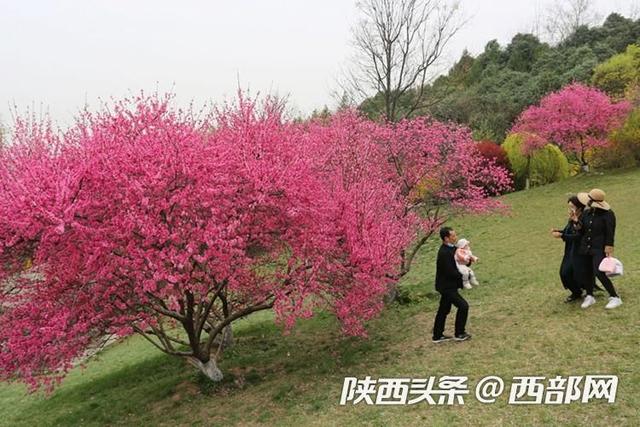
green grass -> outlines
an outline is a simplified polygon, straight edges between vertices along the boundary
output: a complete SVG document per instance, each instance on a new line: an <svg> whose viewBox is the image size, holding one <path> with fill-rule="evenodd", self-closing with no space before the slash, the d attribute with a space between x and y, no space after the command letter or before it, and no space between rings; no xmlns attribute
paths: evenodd
<svg viewBox="0 0 640 427"><path fill-rule="evenodd" d="M475 337L469 342L434 345L429 341L437 299L433 287L435 241L422 253L403 285L411 303L392 306L368 325L370 333L368 340L343 337L335 320L325 313L300 323L291 334L284 336L266 312L242 321L235 327L236 346L225 354L221 364L226 376L223 382L215 385L194 372L190 365L161 354L136 336L108 349L84 368L75 370L52 395L26 395L23 386L7 385L0 386L0 425L207 425L531 425L640 425L639 301L640 235L635 228L640 224L640 171L633 170L576 178L504 197L512 212L505 216L457 218L454 222L460 236L472 240L474 253L482 259L475 269L482 286L463 292L471 305L468 329ZM463 406L338 406L344 376L401 377L424 378L433 375L468 375L472 386L485 375L498 375L508 379L516 375L582 375L595 373L619 375L620 380L616 404L595 402L556 406L508 406L504 395L496 404L480 404L472 395ZM562 303L566 293L559 284L558 271L562 244L549 236L549 228L563 225L567 193L603 187L618 217L616 254L625 264L625 276L614 281L625 303L618 310L604 311L605 296L596 294L599 303L587 310ZM450 332L454 316L450 316L447 327Z"/></svg>

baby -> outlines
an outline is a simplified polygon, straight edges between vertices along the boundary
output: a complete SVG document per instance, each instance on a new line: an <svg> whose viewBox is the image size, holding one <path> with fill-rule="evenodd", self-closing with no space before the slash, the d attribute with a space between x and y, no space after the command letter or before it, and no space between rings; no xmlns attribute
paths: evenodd
<svg viewBox="0 0 640 427"><path fill-rule="evenodd" d="M459 271L462 275L464 289L470 289L474 286L478 286L479 284L472 269L468 265L471 261L475 262L479 259L472 254L469 241L465 239L460 239L456 244L455 260Z"/></svg>

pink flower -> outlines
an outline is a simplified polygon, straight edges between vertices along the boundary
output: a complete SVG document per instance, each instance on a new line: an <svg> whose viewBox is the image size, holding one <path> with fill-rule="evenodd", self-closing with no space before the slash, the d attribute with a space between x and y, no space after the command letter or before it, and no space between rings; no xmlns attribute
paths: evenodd
<svg viewBox="0 0 640 427"><path fill-rule="evenodd" d="M549 94L541 100L539 105L531 106L521 114L512 130L525 135L525 154L542 147L548 143L553 143L557 145L566 153L570 154L583 164L587 163L585 155L588 150L595 147L606 145L608 134L616 127L620 125L632 107L628 102L613 103L605 93L579 83L573 83L556 92Z"/></svg>
<svg viewBox="0 0 640 427"><path fill-rule="evenodd" d="M138 97L97 113L85 111L76 124L63 133L54 132L48 122L21 119L17 121L15 144L0 151L0 279L16 276L19 292L0 295L0 379L19 378L32 386L53 386L87 348L109 334L148 333L187 325L193 343L207 342L209 332L230 317L273 306L278 320L290 329L298 318L309 317L318 307L333 310L347 334L366 335L365 322L380 312L385 291L404 271L403 251L418 237L434 232L453 210L484 211L499 205L485 194L484 188L509 189L508 171L479 156L468 129L423 118L394 124L373 123L350 110L333 116L328 122L293 123L283 120L281 104L268 100L262 104L243 98L203 118L171 107L171 97ZM150 335L160 348L172 354L169 342ZM38 274L21 275L28 259ZM198 346L191 354L203 354Z"/></svg>

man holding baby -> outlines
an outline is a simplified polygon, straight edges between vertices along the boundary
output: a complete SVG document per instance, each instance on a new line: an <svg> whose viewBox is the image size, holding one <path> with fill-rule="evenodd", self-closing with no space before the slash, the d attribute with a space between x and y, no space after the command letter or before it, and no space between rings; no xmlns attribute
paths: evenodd
<svg viewBox="0 0 640 427"><path fill-rule="evenodd" d="M459 294L458 289L463 288L463 276L457 267L455 258L457 238L456 231L449 227L443 227L440 231L440 235L442 243L437 256L435 285L437 290L441 295L439 306L435 319L433 330L433 343L439 343L452 340L459 341L469 340L472 336L465 331L469 306L466 300ZM451 310L453 304L457 309L455 324L455 335L452 337L444 334L446 319Z"/></svg>

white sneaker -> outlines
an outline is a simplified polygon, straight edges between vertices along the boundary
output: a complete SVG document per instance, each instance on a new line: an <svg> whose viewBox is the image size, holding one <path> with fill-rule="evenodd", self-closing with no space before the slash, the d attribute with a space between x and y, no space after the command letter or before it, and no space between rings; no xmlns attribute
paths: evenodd
<svg viewBox="0 0 640 427"><path fill-rule="evenodd" d="M474 277L471 281L471 284L474 286L479 286L479 283L477 279L475 278Z"/></svg>
<svg viewBox="0 0 640 427"><path fill-rule="evenodd" d="M587 308L592 305L595 304L596 301L594 297L590 295L587 295L584 300L582 304L581 303L581 308Z"/></svg>
<svg viewBox="0 0 640 427"><path fill-rule="evenodd" d="M621 304L622 306L622 302L621 298L617 297L610 297L609 300L608 304L604 307L607 309L612 309L620 306Z"/></svg>
<svg viewBox="0 0 640 427"><path fill-rule="evenodd" d="M464 289L472 289L472 287L470 283L468 282L464 282L463 285Z"/></svg>

